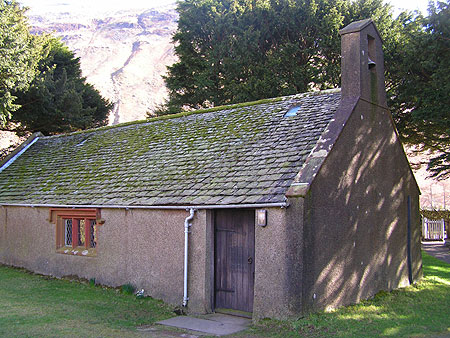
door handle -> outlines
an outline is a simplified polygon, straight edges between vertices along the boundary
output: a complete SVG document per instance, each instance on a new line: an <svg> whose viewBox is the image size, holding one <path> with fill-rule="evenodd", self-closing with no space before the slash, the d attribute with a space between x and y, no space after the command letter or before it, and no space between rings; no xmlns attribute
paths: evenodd
<svg viewBox="0 0 450 338"><path fill-rule="evenodd" d="M249 257L248 260L248 264L252 264L253 260L252 257Z"/></svg>

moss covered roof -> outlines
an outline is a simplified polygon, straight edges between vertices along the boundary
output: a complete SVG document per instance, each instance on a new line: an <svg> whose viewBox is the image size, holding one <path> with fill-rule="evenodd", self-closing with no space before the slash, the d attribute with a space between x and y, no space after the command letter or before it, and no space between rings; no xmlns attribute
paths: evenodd
<svg viewBox="0 0 450 338"><path fill-rule="evenodd" d="M98 205L139 206L276 203L285 201L285 193L332 117L340 102L340 91L325 91L297 95L246 105L238 105L207 111L200 111L169 118L157 119L107 128L102 128L60 136L42 137L0 173L0 204ZM300 106L296 116L284 117L285 113L293 106Z"/></svg>

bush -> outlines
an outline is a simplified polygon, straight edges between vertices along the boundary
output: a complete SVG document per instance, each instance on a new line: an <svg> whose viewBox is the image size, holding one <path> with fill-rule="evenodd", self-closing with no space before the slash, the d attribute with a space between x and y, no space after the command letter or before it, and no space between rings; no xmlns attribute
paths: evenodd
<svg viewBox="0 0 450 338"><path fill-rule="evenodd" d="M128 283L121 286L121 289L122 293L130 295L133 295L136 289L132 284Z"/></svg>

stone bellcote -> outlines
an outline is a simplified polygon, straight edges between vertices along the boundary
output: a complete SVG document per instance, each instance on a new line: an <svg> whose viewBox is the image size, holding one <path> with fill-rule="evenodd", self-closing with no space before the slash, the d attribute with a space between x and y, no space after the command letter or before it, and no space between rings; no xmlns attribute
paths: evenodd
<svg viewBox="0 0 450 338"><path fill-rule="evenodd" d="M387 106L384 73L384 60L382 48L382 41L378 31L371 19L367 19L351 23L340 31L341 39L341 90L343 99L347 97L358 97L381 106Z"/></svg>

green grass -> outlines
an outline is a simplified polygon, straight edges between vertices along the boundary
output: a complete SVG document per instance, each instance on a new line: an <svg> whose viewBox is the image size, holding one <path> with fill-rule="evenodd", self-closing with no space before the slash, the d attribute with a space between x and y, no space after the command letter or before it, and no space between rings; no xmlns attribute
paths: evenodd
<svg viewBox="0 0 450 338"><path fill-rule="evenodd" d="M141 325L148 325L162 319L168 318L173 315L168 306L161 301L155 300L148 297L139 299L132 295L125 294L116 289L94 286L88 282L61 280L32 274L24 270L12 268L0 265L0 337L99 337L125 337L142 336L135 328Z"/></svg>
<svg viewBox="0 0 450 338"><path fill-rule="evenodd" d="M372 299L359 304L338 309L334 311L311 314L299 320L291 321L262 320L255 324L253 328L246 332L243 336L270 337L401 337L450 336L450 265L423 253L424 277L422 281L413 286L389 292L381 292Z"/></svg>
<svg viewBox="0 0 450 338"><path fill-rule="evenodd" d="M142 333L136 332L136 327L150 324L173 315L170 308L162 302L149 298L138 299L134 296L125 294L116 289L93 286L93 283L54 279L29 273L23 270L0 265L0 337L64 337L143 337ZM416 285L388 293L383 291L372 299L353 306L338 309L332 312L311 314L302 319L287 321L263 320L256 323L248 330L234 336L249 337L403 337L450 336L450 265L442 262L423 253L424 279Z"/></svg>

